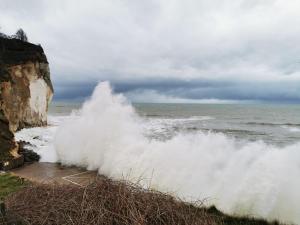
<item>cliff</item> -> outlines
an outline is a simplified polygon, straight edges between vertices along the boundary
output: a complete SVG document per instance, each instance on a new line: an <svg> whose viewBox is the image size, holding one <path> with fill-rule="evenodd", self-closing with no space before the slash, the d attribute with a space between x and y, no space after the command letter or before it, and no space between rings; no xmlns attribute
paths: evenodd
<svg viewBox="0 0 300 225"><path fill-rule="evenodd" d="M22 41L15 39L9 39L0 37L0 164L8 159L18 157L18 147L14 140L14 132L25 127L42 126L47 124L47 113L48 105L51 100L53 93L53 89L50 77L49 65L45 54L41 46Z"/></svg>

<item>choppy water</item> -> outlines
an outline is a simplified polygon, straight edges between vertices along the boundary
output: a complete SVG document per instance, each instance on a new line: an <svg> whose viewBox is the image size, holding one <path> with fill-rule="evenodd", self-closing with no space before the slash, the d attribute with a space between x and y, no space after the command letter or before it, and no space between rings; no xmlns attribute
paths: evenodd
<svg viewBox="0 0 300 225"><path fill-rule="evenodd" d="M135 103L133 105L136 110L146 121L145 132L148 137L162 140L170 138L179 133L192 133L197 131L223 133L229 136L232 136L242 141L256 141L260 140L266 143L282 146L298 142L300 139L300 105L286 104L287 105L275 104L175 104ZM49 109L49 122L55 124L59 123L59 120L75 111L80 109L81 103L53 102Z"/></svg>
<svg viewBox="0 0 300 225"><path fill-rule="evenodd" d="M261 140L267 143L279 145L294 143L300 140L300 105L275 105L253 104L167 104L136 104L134 105L139 113L147 118L152 126L153 131L158 133L163 136L171 136L175 133L184 132L207 131L224 133L224 134L235 137L242 140L254 141Z"/></svg>
<svg viewBox="0 0 300 225"><path fill-rule="evenodd" d="M249 142L259 141L278 146L284 146L296 143L300 141L300 105L288 104L284 105L278 104L178 104L146 103L132 103L138 114L144 119L144 134L150 139L164 140L169 139L180 133L194 133L199 131L203 132L222 133L230 137L235 137L239 142L251 141ZM38 152L42 152L52 146L52 142L56 129L62 122L77 116L77 112L81 109L82 103L66 102L54 102L49 106L48 119L49 127L25 129L17 134L17 139L27 140L33 144L30 148Z"/></svg>

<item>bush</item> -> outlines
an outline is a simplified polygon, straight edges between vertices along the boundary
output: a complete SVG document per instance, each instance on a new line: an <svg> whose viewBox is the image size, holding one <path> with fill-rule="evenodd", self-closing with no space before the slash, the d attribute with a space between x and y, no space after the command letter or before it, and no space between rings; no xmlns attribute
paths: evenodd
<svg viewBox="0 0 300 225"><path fill-rule="evenodd" d="M206 208L200 203L191 204L183 202L169 195L154 191L143 189L135 185L122 182L118 182L112 181L106 178L102 178L96 182L86 187L71 185L46 184L27 187L6 199L7 209L16 218L21 218L29 224L65 224L80 225L84 224L115 225L215 225L219 224L230 225L258 225L279 224L277 223L268 223L267 221L254 219L245 217L235 217L226 215L219 211L214 207Z"/></svg>
<svg viewBox="0 0 300 225"><path fill-rule="evenodd" d="M15 38L25 42L28 42L28 39L26 34L23 29L20 28L16 33L14 36Z"/></svg>

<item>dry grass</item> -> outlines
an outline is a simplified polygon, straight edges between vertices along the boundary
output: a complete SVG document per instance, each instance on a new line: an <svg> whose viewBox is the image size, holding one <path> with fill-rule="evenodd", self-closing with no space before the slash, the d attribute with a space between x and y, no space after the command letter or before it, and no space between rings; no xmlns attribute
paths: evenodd
<svg viewBox="0 0 300 225"><path fill-rule="evenodd" d="M232 217L225 215L213 207L208 209L200 206L196 206L179 201L168 195L158 192L148 191L134 185L121 182L117 182L106 179L102 179L86 187L70 185L34 185L27 187L5 199L10 218L22 218L24 224L54 224L85 225L90 224L113 225L186 225L240 224L251 224L255 225L272 224L262 220L256 220L249 218L244 218ZM8 222L9 218L5 224L13 224Z"/></svg>

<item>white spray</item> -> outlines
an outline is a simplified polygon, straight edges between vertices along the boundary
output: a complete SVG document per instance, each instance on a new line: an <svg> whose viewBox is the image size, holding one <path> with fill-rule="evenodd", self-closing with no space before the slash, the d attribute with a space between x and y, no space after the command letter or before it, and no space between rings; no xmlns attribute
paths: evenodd
<svg viewBox="0 0 300 225"><path fill-rule="evenodd" d="M210 133L206 134L202 133L176 136L170 140L165 141L149 140L142 135L142 119L138 117L133 108L122 95L113 95L109 83L103 82L96 87L91 99L84 104L79 117L69 121L58 128L54 144L57 152L58 160L64 164L83 166L91 170L97 170L101 173L115 179L128 179L134 182L138 180L144 185L162 191L171 192L176 195L187 200L208 199L207 204L213 204L225 212L246 215L259 216L269 219L277 219L300 224L300 143L283 148L279 148L258 142L239 145L236 141L221 134Z"/></svg>

